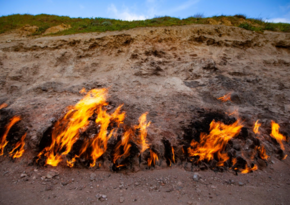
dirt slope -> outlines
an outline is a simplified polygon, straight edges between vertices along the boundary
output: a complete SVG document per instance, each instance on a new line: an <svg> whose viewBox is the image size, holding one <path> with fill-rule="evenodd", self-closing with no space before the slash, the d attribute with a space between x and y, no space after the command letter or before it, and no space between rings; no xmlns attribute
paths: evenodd
<svg viewBox="0 0 290 205"><path fill-rule="evenodd" d="M143 112L148 112L148 118L152 122L148 132L148 140L157 147L161 146L161 139L165 137L170 140L173 145L177 146L177 139L183 134L182 127L188 124L190 120L205 110L223 110L229 112L238 109L240 116L247 118L249 128L258 119L266 126L270 126L270 120L276 120L289 136L290 96L290 33L267 32L260 34L235 27L216 25L191 25L180 27L140 28L127 31L83 34L67 36L32 38L2 35L0 47L0 103L6 102L14 113L23 116L22 123L28 132L27 141L31 156L36 152L38 144L45 129L62 114L66 106L74 104L83 97L79 92L84 87L88 89L103 87L111 88L109 101L114 105L123 104L127 114L126 123L131 124L136 124L138 118ZM230 92L234 101L223 103L216 99ZM285 194L281 198L277 199L279 204L286 204ZM280 172L288 176L289 164ZM267 174L262 173L264 178L268 178ZM222 198L218 203L224 204ZM148 176L149 172L141 172ZM61 170L66 173L70 170ZM285 186L288 191L290 186ZM7 162L7 166L13 166ZM261 200L258 204L263 204Z"/></svg>

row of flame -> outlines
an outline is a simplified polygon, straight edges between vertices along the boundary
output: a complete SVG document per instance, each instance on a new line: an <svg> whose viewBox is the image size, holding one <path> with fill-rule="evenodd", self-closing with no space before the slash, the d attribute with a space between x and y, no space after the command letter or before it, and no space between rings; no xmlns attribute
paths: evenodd
<svg viewBox="0 0 290 205"><path fill-rule="evenodd" d="M97 115L95 122L99 129L99 133L85 140L78 154L66 162L69 167L73 167L76 160L89 152L89 156L85 157L91 161L90 167L94 167L98 159L106 152L108 140L112 137L116 137L118 128L122 125L125 118L125 112L121 112L122 104L111 114L107 112L105 106L107 106L106 97L108 93L108 89L94 89L87 92L84 88L80 92L86 94L84 98L78 102L75 106L69 107L67 112L64 117L57 121L52 132L52 142L50 146L44 148L38 155L37 163L44 155L46 165L57 166L72 149L73 146L79 138L81 133L85 131L89 124L89 118L96 113ZM198 161L211 161L216 155L218 158L217 166L224 166L224 163L230 159L228 155L225 151L225 147L228 142L239 134L243 126L242 122L239 118L236 122L230 125L219 122L212 121L210 125L210 130L209 134L201 133L200 138L200 142L192 141L187 151L190 158L198 157ZM118 163L130 156L131 142L134 142L139 148L140 154L151 147L147 140L147 129L151 122L146 122L146 117L147 113L143 113L139 119L139 124L130 128L126 129L121 139L114 148L113 162L116 167L121 167L126 165ZM0 156L4 154L4 149L8 142L6 139L10 129L16 123L22 119L18 116L14 116L6 127L0 142ZM24 152L26 132L8 154L13 158L20 158ZM270 136L276 139L283 151L285 146L281 143L287 139L279 131L279 125L273 121L271 122L272 130ZM150 155L147 161L149 167L154 166L158 160L158 154L150 148ZM255 149L258 153L261 159L267 160L268 158L264 147L260 146ZM257 165L251 166L246 165L245 169L239 171L246 173L257 169ZM260 135L259 128L261 125L257 120L253 129L254 133ZM174 147L171 147L172 157L169 159L170 163L175 163ZM114 122L118 127L108 132L109 125ZM236 163L237 159L233 157L232 161L233 167ZM221 100L226 101L231 98L223 96ZM2 104L0 110L8 105Z"/></svg>

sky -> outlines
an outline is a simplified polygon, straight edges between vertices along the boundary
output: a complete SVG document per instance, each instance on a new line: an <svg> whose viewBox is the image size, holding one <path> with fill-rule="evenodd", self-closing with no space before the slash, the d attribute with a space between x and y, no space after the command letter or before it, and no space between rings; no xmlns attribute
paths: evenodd
<svg viewBox="0 0 290 205"><path fill-rule="evenodd" d="M228 15L243 14L250 18L261 18L270 22L285 22L290 23L290 0L105 0L107 1L101 0L0 0L0 16L4 16L14 14L32 14L34 15L42 13L74 17L92 18L99 17L126 20L141 20L148 19L160 16L169 16L181 18L186 18L198 14L202 14L206 17L217 15Z"/></svg>

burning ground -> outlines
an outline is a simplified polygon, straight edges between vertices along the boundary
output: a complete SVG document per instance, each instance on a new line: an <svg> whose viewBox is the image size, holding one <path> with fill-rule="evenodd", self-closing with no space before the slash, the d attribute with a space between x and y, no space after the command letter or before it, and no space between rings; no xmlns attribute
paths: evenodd
<svg viewBox="0 0 290 205"><path fill-rule="evenodd" d="M32 38L25 40L14 38L0 44L1 88L1 135L0 148L2 169L5 183L11 181L33 191L35 187L43 187L42 191L68 190L66 184L82 183L81 177L95 174L90 184L102 179L111 183L114 178L121 176L123 185L113 190L120 190L120 202L125 200L123 195L140 191L143 187L156 197L149 203L156 203L171 197L178 203L210 203L233 203L234 197L244 198L247 188L253 187L257 188L249 194L259 193L268 197L258 199L255 203L264 204L270 202L283 204L287 202L289 166L288 161L289 148L288 143L290 106L289 77L289 48L290 34L267 32L260 34L233 27L194 25L192 26L161 28L144 28L121 32L83 34L71 36ZM98 192L99 196L86 203L108 200L109 204L115 201L107 196L109 187L99 181L97 185L88 185L84 183L76 188L87 186L86 194ZM203 191L214 190L220 186L227 191L214 191L215 195L205 195ZM244 189L242 193L234 193L224 199L224 193L237 189ZM1 197L4 204L11 200L18 201L10 195ZM157 197L157 192L176 193L177 200L172 195L164 197L162 193ZM263 183L276 187L263 190L258 188ZM45 200L40 203L49 203L49 199L62 203L54 197L48 199L44 191ZM136 198L127 203L144 203ZM250 203L254 201L242 199L241 203ZM129 174L132 179L122 174ZM278 197L272 197L278 192Z"/></svg>

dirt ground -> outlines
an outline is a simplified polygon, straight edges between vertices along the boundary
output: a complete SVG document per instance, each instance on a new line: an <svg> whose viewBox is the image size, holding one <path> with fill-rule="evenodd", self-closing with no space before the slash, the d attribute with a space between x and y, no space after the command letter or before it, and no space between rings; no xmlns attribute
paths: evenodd
<svg viewBox="0 0 290 205"><path fill-rule="evenodd" d="M72 169L64 167L49 168L31 166L27 166L27 159L22 158L16 162L5 160L1 162L1 174L0 203L4 205L13 204L122 204L156 204L160 203L165 204L274 204L289 204L290 179L289 174L290 162L289 158L283 161L273 159L270 163L267 169L257 171L252 173L235 175L228 172L223 173L210 171L197 172L199 176L197 180L192 179L196 173L187 171L180 166L175 166L171 168L146 170L135 173L129 172L118 173L86 169Z"/></svg>
<svg viewBox="0 0 290 205"><path fill-rule="evenodd" d="M23 37L12 33L0 35L0 103L6 102L8 110L22 117L21 126L27 131L26 152L23 157L13 162L7 157L0 157L1 181L0 204L100 204L114 204L118 203L135 204L154 204L158 203L179 204L289 204L289 157L282 161L277 159L273 149L267 140L271 120L278 122L284 132L290 136L290 125L289 121L290 111L290 33L267 32L261 34L230 26L214 25L191 25L178 27L141 28L124 31L100 33L80 34L67 36ZM236 176L231 172L216 173L212 171L200 171L196 175L194 170L187 170L185 162L169 167L157 164L156 169L148 170L141 168L135 172L125 171L118 173L111 172L109 167L99 170L95 169L75 168L71 169L64 166L48 167L27 166L37 154L39 144L45 130L57 119L61 116L68 105L73 105L83 97L79 92L84 87L88 89L105 87L109 88L109 101L114 107L122 103L127 116L125 122L134 125L141 114L148 111L148 119L152 122L148 130L148 141L162 151L161 139L167 138L175 148L179 146L179 138L184 135L182 127L189 125L190 121L197 118L202 110L221 110L229 113L237 109L240 116L246 119L245 125L250 129L258 118L262 124L261 130L264 136L261 142L265 144L267 152L271 157L266 168L249 174ZM232 101L224 103L216 99L232 91ZM289 148L286 142L285 154L289 154ZM57 175L49 173L53 170L58 171ZM195 174L197 179L192 179Z"/></svg>

